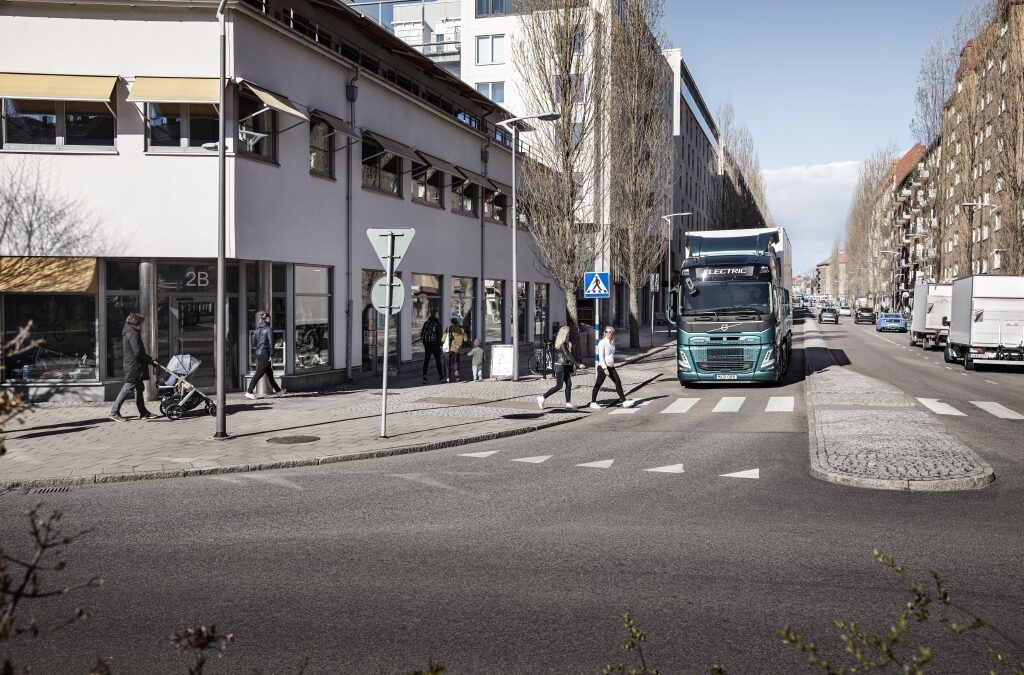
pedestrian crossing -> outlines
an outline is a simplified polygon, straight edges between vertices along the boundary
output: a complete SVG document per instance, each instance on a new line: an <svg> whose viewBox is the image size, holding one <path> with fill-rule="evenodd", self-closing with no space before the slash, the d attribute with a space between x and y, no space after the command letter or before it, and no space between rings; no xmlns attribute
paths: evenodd
<svg viewBox="0 0 1024 675"><path fill-rule="evenodd" d="M610 408L607 414L618 415L631 415L648 410L658 410L658 414L673 415L682 415L695 412L707 411L709 406L712 413L730 413L751 412L762 410L766 413L793 413L796 408L796 396L770 396L765 404L763 397L756 398L741 396L725 396L717 399L701 397L663 397L643 401L636 406L628 408Z"/></svg>
<svg viewBox="0 0 1024 675"><path fill-rule="evenodd" d="M1024 415L1012 410L997 402L985 401L969 401L970 405L995 417L1008 420L1024 420ZM960 417L967 417L966 413L949 403L939 399L918 397L917 401L923 406L932 412L938 415Z"/></svg>
<svg viewBox="0 0 1024 675"><path fill-rule="evenodd" d="M748 479L756 480L761 478L759 467L720 474L715 474L721 478ZM644 473L683 474L686 472L683 463L641 469ZM575 464L574 468L606 470L612 469L615 465L615 458ZM505 457L505 461L540 465L553 459L555 455L545 455L524 458L510 457ZM495 456L503 451L486 451L488 452L458 453L458 457L478 460L487 459L502 459Z"/></svg>

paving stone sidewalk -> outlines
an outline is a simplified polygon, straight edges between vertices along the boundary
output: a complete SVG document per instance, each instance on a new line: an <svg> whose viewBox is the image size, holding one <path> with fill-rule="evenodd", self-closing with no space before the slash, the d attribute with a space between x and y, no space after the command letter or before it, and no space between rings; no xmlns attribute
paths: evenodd
<svg viewBox="0 0 1024 675"><path fill-rule="evenodd" d="M149 479L313 465L449 447L525 433L582 419L592 411L566 411L561 393L554 395L543 412L537 408L535 397L554 384L552 380L529 375L518 382L493 380L421 384L418 369L396 377L389 391L387 438L379 438L381 401L379 383L364 381L329 392L247 400L240 395L228 396L227 423L230 439L214 440L215 420L198 408L178 421L167 420L116 422L107 419L109 404L60 405L39 405L6 427L7 453L0 457L0 490ZM619 370L627 392L659 376L658 357L671 350L657 346L625 356L629 362ZM573 402L587 404L595 376L591 367L574 375ZM122 412L135 414L133 403L127 402ZM613 390L603 389L603 398L614 399Z"/></svg>
<svg viewBox="0 0 1024 675"><path fill-rule="evenodd" d="M804 342L807 376L805 387L809 430L810 472L817 478L834 483L878 489L921 491L953 491L984 487L995 479L991 466L944 427L930 412L921 410L913 400L891 384L837 366L821 333L811 321L804 324Z"/></svg>

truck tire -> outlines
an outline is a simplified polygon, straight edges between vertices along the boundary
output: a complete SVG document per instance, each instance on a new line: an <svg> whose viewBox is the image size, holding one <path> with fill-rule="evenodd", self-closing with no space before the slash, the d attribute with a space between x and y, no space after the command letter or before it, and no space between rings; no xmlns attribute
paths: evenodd
<svg viewBox="0 0 1024 675"><path fill-rule="evenodd" d="M911 332L909 336L909 345L912 347L917 347L918 343L914 336L915 335Z"/></svg>
<svg viewBox="0 0 1024 675"><path fill-rule="evenodd" d="M955 363L957 360L953 351L952 345L947 342L946 346L943 353L943 358L946 363Z"/></svg>
<svg viewBox="0 0 1024 675"><path fill-rule="evenodd" d="M969 351L965 352L964 359L964 369L968 371L972 371L976 370L976 366L972 359L969 358Z"/></svg>

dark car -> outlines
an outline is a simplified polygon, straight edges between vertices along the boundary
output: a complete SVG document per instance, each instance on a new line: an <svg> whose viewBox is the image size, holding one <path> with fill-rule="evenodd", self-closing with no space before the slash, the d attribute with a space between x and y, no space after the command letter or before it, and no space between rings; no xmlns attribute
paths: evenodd
<svg viewBox="0 0 1024 675"><path fill-rule="evenodd" d="M839 323L839 311L833 307L825 307L820 310L818 317L818 323L832 322L838 325Z"/></svg>
<svg viewBox="0 0 1024 675"><path fill-rule="evenodd" d="M866 308L859 308L855 311L854 318L854 323L875 323L876 319L876 314L872 309Z"/></svg>

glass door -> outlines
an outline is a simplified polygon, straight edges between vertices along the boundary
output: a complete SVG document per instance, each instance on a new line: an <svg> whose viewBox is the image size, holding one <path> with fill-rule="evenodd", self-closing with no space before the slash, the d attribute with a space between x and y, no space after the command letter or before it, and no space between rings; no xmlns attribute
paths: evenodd
<svg viewBox="0 0 1024 675"><path fill-rule="evenodd" d="M202 362L197 372L188 379L195 385L204 389L215 385L214 347L215 343L215 297L196 298L179 299L171 304L172 316L171 325L172 329L171 346L173 354L189 354Z"/></svg>

